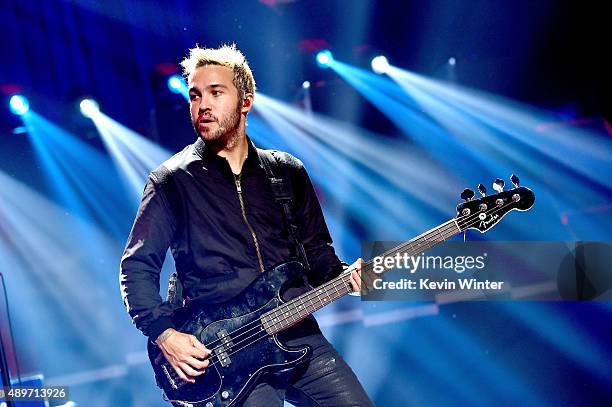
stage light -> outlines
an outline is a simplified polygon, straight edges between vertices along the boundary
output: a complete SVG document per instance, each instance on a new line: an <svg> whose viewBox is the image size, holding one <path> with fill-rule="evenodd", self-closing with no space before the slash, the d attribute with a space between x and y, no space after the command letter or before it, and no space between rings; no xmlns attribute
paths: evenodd
<svg viewBox="0 0 612 407"><path fill-rule="evenodd" d="M119 171L120 176L125 180L129 190L132 194L133 202L138 203L142 194L142 186L146 181L148 174L162 162L168 159L172 154L160 146L128 128L102 112L98 112L92 119L111 157Z"/></svg>
<svg viewBox="0 0 612 407"><path fill-rule="evenodd" d="M448 60L448 64L451 66L455 66L456 64L456 59L454 57L450 57Z"/></svg>
<svg viewBox="0 0 612 407"><path fill-rule="evenodd" d="M86 117L90 118L94 115L99 112L99 106L97 102L95 100L86 98L81 101L79 105L80 107L81 113Z"/></svg>
<svg viewBox="0 0 612 407"><path fill-rule="evenodd" d="M178 94L181 93L185 85L184 85L182 77L176 74L171 76L168 79L168 86L171 92Z"/></svg>
<svg viewBox="0 0 612 407"><path fill-rule="evenodd" d="M319 66L323 68L328 68L331 64L333 61L333 56L330 50L323 50L319 52L318 52L316 56L316 60Z"/></svg>
<svg viewBox="0 0 612 407"><path fill-rule="evenodd" d="M309 89L311 85L309 81L304 81L302 84L302 88L305 89Z"/></svg>
<svg viewBox="0 0 612 407"><path fill-rule="evenodd" d="M25 113L29 111L29 104L28 99L21 95L12 95L9 101L9 104L11 112L17 115L21 116L25 114Z"/></svg>
<svg viewBox="0 0 612 407"><path fill-rule="evenodd" d="M173 93L182 95L188 102L189 98L188 93L188 88L184 78L177 74L172 74L174 75L169 76L167 81L167 85L170 91Z"/></svg>
<svg viewBox="0 0 612 407"><path fill-rule="evenodd" d="M384 56L377 56L372 59L371 64L372 70L376 73L380 74L384 74L388 71L389 67L389 63L386 57Z"/></svg>

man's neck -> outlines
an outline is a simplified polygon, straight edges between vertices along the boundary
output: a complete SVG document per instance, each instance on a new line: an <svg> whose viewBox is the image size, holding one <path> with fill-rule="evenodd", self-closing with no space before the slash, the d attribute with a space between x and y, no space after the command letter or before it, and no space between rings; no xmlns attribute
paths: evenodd
<svg viewBox="0 0 612 407"><path fill-rule="evenodd" d="M240 174L244 163L246 160L248 153L248 144L246 136L246 133L242 132L240 136L234 138L233 142L228 144L223 148L217 151L217 155L226 159L229 164L231 169L234 174Z"/></svg>

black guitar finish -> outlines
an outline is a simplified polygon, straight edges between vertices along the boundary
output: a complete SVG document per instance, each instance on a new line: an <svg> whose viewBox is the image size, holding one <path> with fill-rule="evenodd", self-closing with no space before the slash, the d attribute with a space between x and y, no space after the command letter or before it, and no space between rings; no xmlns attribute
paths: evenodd
<svg viewBox="0 0 612 407"><path fill-rule="evenodd" d="M282 303L281 290L286 283L304 273L302 265L297 262L289 262L280 265L262 274L235 300L213 306L202 305L190 307L195 308L179 330L194 335L213 352L210 357L211 364L203 375L196 377L193 384L181 380L156 345L149 342L148 349L149 356L158 383L171 403L176 406L188 406L207 407L236 405L264 373L287 371L301 362L308 360L311 351L310 347L295 348L284 346L278 339L276 334L269 335L262 326L260 319L263 314L276 308Z"/></svg>

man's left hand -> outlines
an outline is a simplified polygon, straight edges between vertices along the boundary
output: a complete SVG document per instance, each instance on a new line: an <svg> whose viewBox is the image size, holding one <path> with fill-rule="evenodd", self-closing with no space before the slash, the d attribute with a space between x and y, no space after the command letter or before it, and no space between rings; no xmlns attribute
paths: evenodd
<svg viewBox="0 0 612 407"><path fill-rule="evenodd" d="M347 270L353 270L351 273L350 282L353 292L360 293L361 291L361 281L362 283L361 275L361 271L363 263L363 259L359 258L352 264L351 264Z"/></svg>

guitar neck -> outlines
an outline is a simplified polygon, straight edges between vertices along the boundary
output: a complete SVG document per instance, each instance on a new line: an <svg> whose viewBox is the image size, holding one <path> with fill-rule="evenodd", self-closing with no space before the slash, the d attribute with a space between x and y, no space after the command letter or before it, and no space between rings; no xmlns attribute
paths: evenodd
<svg viewBox="0 0 612 407"><path fill-rule="evenodd" d="M348 271L314 289L281 305L277 308L264 314L261 318L262 324L268 333L273 334L281 331L293 325L320 309L351 292L352 288L350 282L351 273ZM442 242L464 230L459 225L456 220L452 219L408 241L403 243L380 255L386 257L392 257L399 255L414 256ZM370 272L373 267L373 261L363 263L362 272Z"/></svg>

